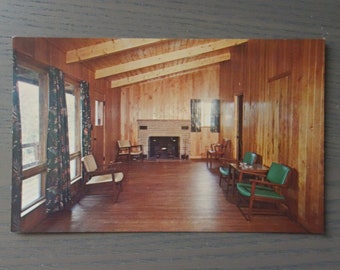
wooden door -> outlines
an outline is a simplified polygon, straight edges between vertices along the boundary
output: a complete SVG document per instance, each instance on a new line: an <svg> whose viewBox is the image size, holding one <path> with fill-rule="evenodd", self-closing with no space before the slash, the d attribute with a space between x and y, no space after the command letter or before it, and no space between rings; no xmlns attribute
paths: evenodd
<svg viewBox="0 0 340 270"><path fill-rule="evenodd" d="M243 119L243 95L237 95L234 97L235 115L235 152L236 158L237 160L241 160L243 155L242 150L242 139Z"/></svg>
<svg viewBox="0 0 340 270"><path fill-rule="evenodd" d="M277 79L269 81L268 86L268 105L270 107L266 114L268 131L267 145L268 149L267 154L268 154L267 159L288 164L288 157L293 153L291 147L293 138L292 134L293 120L294 119L293 112L293 106L290 100L291 91L289 91L290 80L290 76L284 76Z"/></svg>
<svg viewBox="0 0 340 270"><path fill-rule="evenodd" d="M92 146L93 150L93 154L99 166L105 163L104 149L105 143L105 118L104 120L105 112L105 97L102 93L95 92L93 96L94 98L93 114L94 118L93 133L93 142Z"/></svg>

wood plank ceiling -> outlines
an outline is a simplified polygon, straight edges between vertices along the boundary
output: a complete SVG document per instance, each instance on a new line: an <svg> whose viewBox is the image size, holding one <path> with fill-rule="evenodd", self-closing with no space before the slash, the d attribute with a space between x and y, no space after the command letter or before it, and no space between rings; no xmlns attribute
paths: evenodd
<svg viewBox="0 0 340 270"><path fill-rule="evenodd" d="M174 74L229 60L230 56L229 48L248 41L245 39L158 39L132 38L110 39L82 38L49 38L49 41L56 46L66 54L65 62L71 65L75 63L81 63L94 72L96 79L106 79L110 81L111 88L121 87L129 84L138 83L163 76L170 76Z"/></svg>

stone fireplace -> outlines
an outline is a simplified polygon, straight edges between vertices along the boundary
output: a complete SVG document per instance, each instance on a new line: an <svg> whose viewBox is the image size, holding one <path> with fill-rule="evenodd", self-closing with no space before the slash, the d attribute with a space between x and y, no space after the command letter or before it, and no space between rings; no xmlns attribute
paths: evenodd
<svg viewBox="0 0 340 270"><path fill-rule="evenodd" d="M189 157L190 143L190 120L137 120L138 124L138 142L143 145L144 153L149 158L160 158L165 159L169 158L174 159L185 159Z"/></svg>

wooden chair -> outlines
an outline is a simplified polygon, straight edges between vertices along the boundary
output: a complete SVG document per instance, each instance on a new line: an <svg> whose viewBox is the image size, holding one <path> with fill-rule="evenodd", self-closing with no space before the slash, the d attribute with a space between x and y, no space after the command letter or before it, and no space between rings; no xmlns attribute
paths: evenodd
<svg viewBox="0 0 340 270"><path fill-rule="evenodd" d="M140 159L144 160L143 147L142 145L131 145L130 141L128 140L119 140L117 141L118 149L116 157L116 161L118 161L124 159L129 160L127 161L133 160Z"/></svg>
<svg viewBox="0 0 340 270"><path fill-rule="evenodd" d="M247 220L251 220L253 213L254 202L262 202L274 204L276 207L276 209L270 209L263 207L257 208L257 214L274 214L278 212L282 212L280 208L282 204L286 203L286 198L284 194L285 189L287 189L289 176L291 169L284 165L277 163L273 162L270 167L268 172L266 176L261 180L254 179L250 180L250 183L237 183L237 188L239 195L248 199L249 201L247 214L243 211L239 204L241 198L240 196L238 205L240 210Z"/></svg>
<svg viewBox="0 0 340 270"><path fill-rule="evenodd" d="M206 156L207 166L210 168L212 168L212 161L214 160L218 160L227 157L230 151L230 147L231 141L227 139L224 139L222 143L214 143L210 145L210 149L207 150L207 158Z"/></svg>
<svg viewBox="0 0 340 270"><path fill-rule="evenodd" d="M229 186L232 185L233 187L232 191L234 192L234 183L231 183L231 179L232 180L230 176L231 172L230 166L229 164L233 162L239 162L236 160L232 159L228 159L222 158L221 161L221 165L219 168L220 176L219 183L220 187L221 185L222 180L225 180L227 183L227 193L229 189ZM247 165L252 165L256 162L257 158L257 154L253 152L249 152L249 151L245 153L242 161L241 162L245 163Z"/></svg>
<svg viewBox="0 0 340 270"><path fill-rule="evenodd" d="M106 167L100 168L98 167L93 155L89 154L91 155L84 156L82 159L84 175L84 181L86 185L100 184L101 183L112 182L114 185L114 198L115 196L114 202L117 202L119 194L122 189L122 184L124 177L124 172L118 170L118 164L112 164Z"/></svg>

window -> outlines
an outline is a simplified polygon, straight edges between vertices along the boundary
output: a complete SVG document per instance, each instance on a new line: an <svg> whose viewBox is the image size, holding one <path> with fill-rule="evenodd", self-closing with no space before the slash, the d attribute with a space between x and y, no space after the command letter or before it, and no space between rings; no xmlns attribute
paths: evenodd
<svg viewBox="0 0 340 270"><path fill-rule="evenodd" d="M40 149L41 149L40 140L41 135L40 132L40 125L41 117L40 119L39 97L40 97L39 86L31 83L27 83L22 81L18 81L20 103L21 115L22 138L23 156L23 169L29 168L38 164L41 160Z"/></svg>
<svg viewBox="0 0 340 270"><path fill-rule="evenodd" d="M79 89L75 87L72 83L65 82L66 98L68 119L69 141L70 163L70 177L72 182L80 178L81 174L81 137L80 130L81 132L80 115L80 93Z"/></svg>
<svg viewBox="0 0 340 270"><path fill-rule="evenodd" d="M21 206L22 210L25 210L44 197L44 191L46 175L46 147L47 113L47 105L48 101L47 96L47 87L45 82L47 81L47 75L21 66L19 69L18 83L18 87L20 103L21 118L22 138L22 159L23 165L22 200Z"/></svg>
<svg viewBox="0 0 340 270"><path fill-rule="evenodd" d="M103 126L104 120L104 102L102 101L95 100L95 125L98 126Z"/></svg>
<svg viewBox="0 0 340 270"><path fill-rule="evenodd" d="M201 117L202 117L201 121L202 123L202 127L210 127L211 113L211 108L212 106L211 101L206 101L202 100L201 103L201 108L202 112Z"/></svg>
<svg viewBox="0 0 340 270"><path fill-rule="evenodd" d="M210 128L210 132L216 132L216 133L220 132L220 100L217 99L209 100L191 99L191 132L201 132L201 128Z"/></svg>
<svg viewBox="0 0 340 270"><path fill-rule="evenodd" d="M22 214L27 212L36 207L37 203L42 201L45 196L45 187L47 170L46 157L47 127L48 129L48 76L46 72L40 71L30 68L20 66L18 74L18 88L20 104L22 135L22 160L23 171L21 199L21 206ZM81 112L80 107L80 90L71 83L65 82L66 98L68 117L69 139L70 161L70 173L71 181L75 181L81 178L81 127L80 116Z"/></svg>

